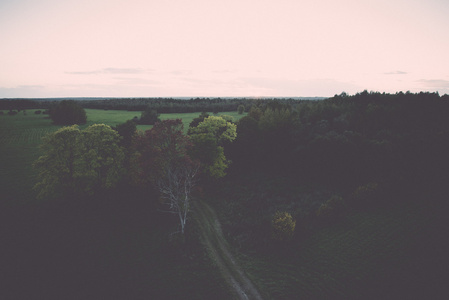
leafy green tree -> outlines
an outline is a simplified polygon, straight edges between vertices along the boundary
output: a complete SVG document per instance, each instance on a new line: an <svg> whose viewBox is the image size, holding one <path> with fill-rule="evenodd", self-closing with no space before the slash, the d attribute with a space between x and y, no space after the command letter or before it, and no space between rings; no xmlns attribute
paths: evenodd
<svg viewBox="0 0 449 300"><path fill-rule="evenodd" d="M210 116L205 119L195 127L189 128L188 135L201 134L205 133L212 135L216 140L218 145L222 146L224 144L228 142L232 142L236 137L236 130L237 126L221 117L214 116Z"/></svg>
<svg viewBox="0 0 449 300"><path fill-rule="evenodd" d="M34 188L38 191L38 198L54 197L68 195L72 194L76 192L76 183L77 179L80 175L79 171L79 167L81 152L81 132L77 125L62 128L44 137L41 147L44 155L39 157L37 161L33 163L38 172L38 181Z"/></svg>
<svg viewBox="0 0 449 300"><path fill-rule="evenodd" d="M225 171L230 163L226 158L224 152L224 145L233 141L236 137L236 125L226 120L222 117L210 116L205 119L195 127L189 128L188 132L194 145L191 154L193 158L198 159L201 163L203 172L207 175L213 178L218 178L223 177L226 175Z"/></svg>
<svg viewBox="0 0 449 300"><path fill-rule="evenodd" d="M72 100L63 100L49 110L49 115L55 124L60 125L68 125L81 124L85 124L87 120L86 112L79 104Z"/></svg>
<svg viewBox="0 0 449 300"><path fill-rule="evenodd" d="M228 162L224 154L224 148L220 146L217 146L217 142L215 138L210 134L203 133L201 134L197 134L191 135L191 140L194 146L190 152L191 157L196 159L201 162L202 166L202 172L209 176L213 178L220 178L226 175L225 169L226 170L228 166Z"/></svg>
<svg viewBox="0 0 449 300"><path fill-rule="evenodd" d="M86 193L91 194L99 190L113 187L120 179L124 157L123 150L118 144L120 137L116 131L112 130L109 126L102 124L95 124L82 131L75 125L68 127L64 127L46 136L43 141L41 148L44 154L33 165L38 171L38 181L35 186L39 198L50 197L62 197L79 196Z"/></svg>
<svg viewBox="0 0 449 300"><path fill-rule="evenodd" d="M245 110L245 106L243 105L239 105L237 109L238 113L239 114L243 114L243 113Z"/></svg>
<svg viewBox="0 0 449 300"><path fill-rule="evenodd" d="M80 166L80 170L84 184L83 184L85 191L91 194L98 189L106 189L115 186L121 177L123 170L124 155L123 148L118 145L121 138L119 134L109 126L104 124L94 124L85 129L82 133L82 138L81 142L82 148L82 152Z"/></svg>

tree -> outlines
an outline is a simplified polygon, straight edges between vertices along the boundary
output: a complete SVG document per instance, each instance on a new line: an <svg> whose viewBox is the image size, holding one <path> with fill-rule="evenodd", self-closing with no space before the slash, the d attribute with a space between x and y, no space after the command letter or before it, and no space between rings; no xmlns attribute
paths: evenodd
<svg viewBox="0 0 449 300"><path fill-rule="evenodd" d="M217 145L216 139L210 134L203 133L201 134L197 134L191 135L191 140L194 146L192 148L190 152L191 157L196 159L201 162L202 168L202 172L212 178L220 178L226 175L225 171L228 166L228 162L224 154L224 148Z"/></svg>
<svg viewBox="0 0 449 300"><path fill-rule="evenodd" d="M153 128L136 137L135 142L136 155L134 161L136 173L135 178L142 184L150 184L158 189L165 203L169 208L169 212L176 214L179 217L182 234L184 232L191 201L191 191L194 186L199 167L198 163L190 158L188 152L192 145L189 137L184 135L182 120L178 119L176 120L166 120L156 123Z"/></svg>
<svg viewBox="0 0 449 300"><path fill-rule="evenodd" d="M192 188L195 186L195 178L198 172L199 164L193 162L187 156L173 161L168 165L166 167L164 176L158 180L158 187L162 196L166 201L166 203L169 207L171 212L177 215L179 219L181 228L181 233L184 234L188 213L190 209L191 195Z"/></svg>
<svg viewBox="0 0 449 300"><path fill-rule="evenodd" d="M216 140L218 145L222 146L227 142L232 142L236 137L236 125L230 122L225 120L225 118L214 116L206 117L203 122L199 123L198 126L189 129L188 131L189 135L200 134L204 133L212 135Z"/></svg>
<svg viewBox="0 0 449 300"><path fill-rule="evenodd" d="M121 138L119 134L109 126L104 124L94 124L85 129L82 133L82 138L81 142L82 152L80 166L80 170L83 181L83 186L85 191L91 194L100 189L106 189L115 186L121 177L123 170L124 155L123 148L118 145Z"/></svg>
<svg viewBox="0 0 449 300"><path fill-rule="evenodd" d="M79 104L72 100L63 100L49 110L49 117L53 120L54 124L61 125L85 124L87 120L86 112Z"/></svg>
<svg viewBox="0 0 449 300"><path fill-rule="evenodd" d="M157 122L160 121L159 116L159 115L155 109L151 109L150 107L147 107L147 109L141 113L141 117L139 123L139 124L144 125L153 125Z"/></svg>
<svg viewBox="0 0 449 300"><path fill-rule="evenodd" d="M122 138L120 141L120 145L126 148L127 150L132 145L132 141L133 137L137 134L137 126L135 121L133 120L129 120L124 123L120 124L119 124L115 127L111 128L117 131L118 133Z"/></svg>
<svg viewBox="0 0 449 300"><path fill-rule="evenodd" d="M38 181L34 188L38 191L38 198L53 197L73 194L76 190L76 181L79 176L79 171L78 166L81 153L80 140L81 132L76 124L72 126L62 128L44 137L41 147L44 155L39 157L37 161L33 163L38 172Z"/></svg>
<svg viewBox="0 0 449 300"><path fill-rule="evenodd" d="M118 146L120 138L117 132L113 130L108 126L103 124L95 124L82 131L75 125L68 127L64 127L46 136L43 141L41 148L44 154L33 165L38 171L38 182L35 186L39 198L50 197L68 197L94 193L99 190L111 188L120 180L124 156L122 148Z"/></svg>
<svg viewBox="0 0 449 300"><path fill-rule="evenodd" d="M245 106L243 105L239 105L237 109L238 113L239 114L243 114L243 113L245 110Z"/></svg>
<svg viewBox="0 0 449 300"><path fill-rule="evenodd" d="M226 158L224 152L224 145L233 141L236 137L236 125L228 121L221 117L211 116L204 119L204 121L199 123L198 126L189 128L188 132L194 145L190 155L200 161L204 173L213 178L218 178L223 177L226 175L225 171L229 164L229 162Z"/></svg>
<svg viewBox="0 0 449 300"><path fill-rule="evenodd" d="M209 114L205 112L202 112L198 117L193 119L191 123L189 124L189 128L195 127L199 125L199 123L203 122L205 118L209 117Z"/></svg>

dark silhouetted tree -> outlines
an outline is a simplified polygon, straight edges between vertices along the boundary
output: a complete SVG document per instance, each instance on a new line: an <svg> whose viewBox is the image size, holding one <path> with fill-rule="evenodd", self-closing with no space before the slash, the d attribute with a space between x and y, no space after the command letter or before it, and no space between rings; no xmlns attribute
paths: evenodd
<svg viewBox="0 0 449 300"><path fill-rule="evenodd" d="M87 120L86 112L79 104L74 101L70 100L63 100L49 110L49 117L53 120L54 124L60 125L64 125L85 124Z"/></svg>

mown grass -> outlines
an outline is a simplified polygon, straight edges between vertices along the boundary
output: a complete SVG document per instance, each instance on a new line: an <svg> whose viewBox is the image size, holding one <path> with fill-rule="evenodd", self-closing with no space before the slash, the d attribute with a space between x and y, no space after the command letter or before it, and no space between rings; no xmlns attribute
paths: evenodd
<svg viewBox="0 0 449 300"><path fill-rule="evenodd" d="M2 272L0 298L5 299L103 299L229 299L229 293L219 274L200 245L198 233L190 226L186 244L170 241L170 234L176 230L177 222L170 214L158 212L150 203L154 202L150 195L133 194L133 191L103 195L101 199L78 199L72 203L61 199L37 201L32 188L36 181L36 174L31 164L41 155L39 147L43 136L62 127L53 125L44 115L36 115L33 110L27 110L26 115L21 112L14 116L0 115L0 238L3 242L0 252ZM134 117L140 112L87 110L88 122L83 128L95 123L103 123L114 126ZM187 124L199 114L188 114L162 115L161 119L180 118Z"/></svg>

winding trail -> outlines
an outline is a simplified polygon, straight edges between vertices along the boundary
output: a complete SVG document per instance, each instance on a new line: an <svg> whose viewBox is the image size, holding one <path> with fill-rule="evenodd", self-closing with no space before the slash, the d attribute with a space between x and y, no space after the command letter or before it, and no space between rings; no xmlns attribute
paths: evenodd
<svg viewBox="0 0 449 300"><path fill-rule="evenodd" d="M234 293L237 299L247 300L254 299L263 299L249 278L245 274L243 270L238 264L229 249L229 246L223 235L219 221L213 209L207 204L202 201L194 203L194 210L201 233L201 239L209 255L219 269L222 275Z"/></svg>

